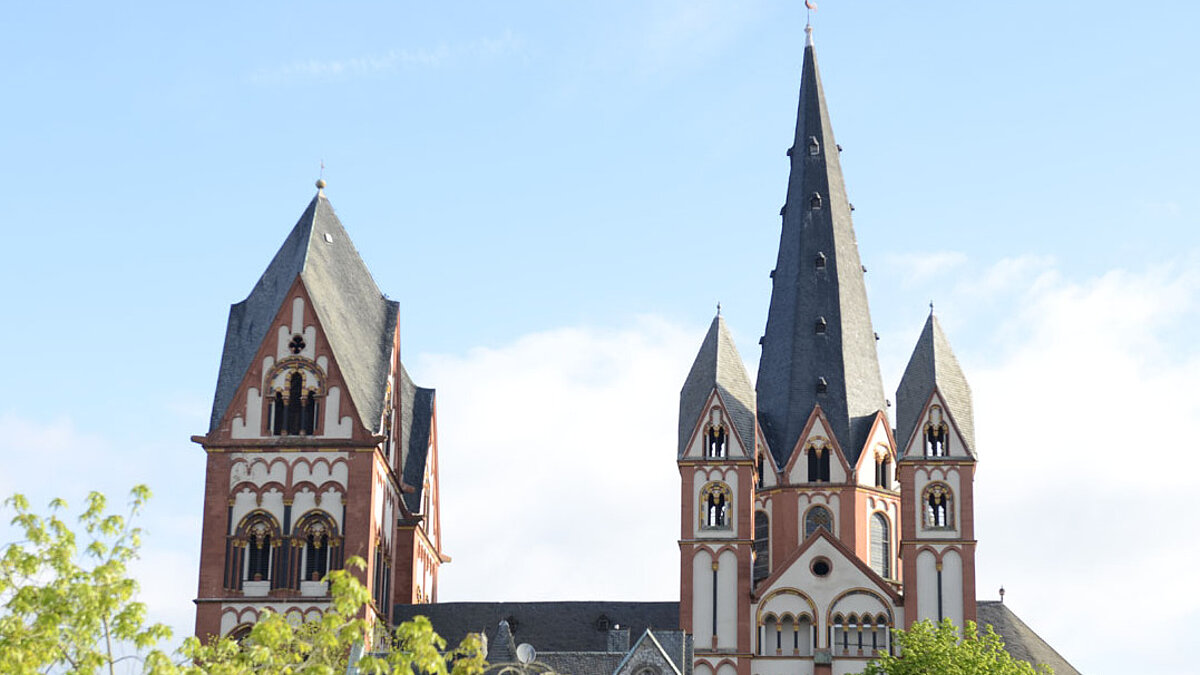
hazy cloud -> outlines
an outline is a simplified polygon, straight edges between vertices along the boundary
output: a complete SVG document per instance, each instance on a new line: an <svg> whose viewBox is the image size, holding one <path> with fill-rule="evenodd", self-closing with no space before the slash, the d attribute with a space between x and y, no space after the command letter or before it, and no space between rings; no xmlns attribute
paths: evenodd
<svg viewBox="0 0 1200 675"><path fill-rule="evenodd" d="M487 61L523 51L525 42L509 30L496 37L483 38L472 42L452 44L443 43L433 48L393 49L383 53L335 59L308 59L282 65L261 68L251 73L248 78L250 82L276 84L299 80L324 79L385 74L403 70L437 68L449 65L461 60Z"/></svg>

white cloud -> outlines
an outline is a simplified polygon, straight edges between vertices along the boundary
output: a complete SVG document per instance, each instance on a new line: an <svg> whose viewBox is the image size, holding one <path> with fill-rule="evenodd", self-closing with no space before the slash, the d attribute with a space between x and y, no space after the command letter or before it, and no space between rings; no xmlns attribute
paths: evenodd
<svg viewBox="0 0 1200 675"><path fill-rule="evenodd" d="M476 349L464 356L424 355L415 362L418 379L438 386L439 441L445 546L455 560L444 568L439 588L442 600L625 599L674 599L678 592L678 477L674 456L678 391L703 336L703 329L683 329L655 319L644 319L629 327L615 330L568 328L532 334L497 349Z"/></svg>
<svg viewBox="0 0 1200 675"><path fill-rule="evenodd" d="M1193 431L1200 427L1200 403L1195 384L1200 378L1200 351L1193 342L1175 340L1178 331L1192 332L1200 298L1200 276L1189 266L1165 266L1144 274L1118 270L1085 281L1067 281L1050 269L1028 276L1018 314L1008 321L997 358L966 366L974 391L981 459L976 483L980 597L993 597L1002 583L1025 620L1085 671L1127 661L1126 671L1184 672L1183 645L1188 642L1185 617L1200 615L1200 589L1188 583L1184 563L1200 553L1200 545L1185 533L1196 532L1188 490L1200 473L1200 446ZM1005 270L984 276L1012 279L1010 263ZM1114 615L1146 619L1115 622Z"/></svg>
<svg viewBox="0 0 1200 675"><path fill-rule="evenodd" d="M884 261L887 266L894 269L893 273L901 278L901 283L906 287L928 282L933 279L959 268L967 262L967 255L959 251L931 251L933 252L896 253L886 255Z"/></svg>

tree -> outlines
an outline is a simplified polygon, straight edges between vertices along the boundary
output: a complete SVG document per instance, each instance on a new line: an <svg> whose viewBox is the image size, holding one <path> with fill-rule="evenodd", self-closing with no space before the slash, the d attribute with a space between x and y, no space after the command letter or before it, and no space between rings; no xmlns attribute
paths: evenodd
<svg viewBox="0 0 1200 675"><path fill-rule="evenodd" d="M4 604L0 622L0 672L18 674L66 669L71 673L115 672L116 664L153 650L153 645L170 637L171 630L162 624L145 625L145 606L133 599L139 586L127 574L127 564L137 556L142 531L129 524L151 494L145 486L134 487L127 516L106 512L106 497L95 492L88 495L86 508L77 520L89 539L81 555L74 532L58 515L67 507L63 499L52 500L47 517L30 512L28 500L18 493L4 502L17 513L12 521L25 538L7 546L0 560L0 600ZM131 648L133 655L121 654Z"/></svg>
<svg viewBox="0 0 1200 675"><path fill-rule="evenodd" d="M896 640L899 646L899 656L885 654L867 666L861 675L956 675L960 674L981 675L1053 675L1053 670L1045 665L1035 667L1027 662L1013 658L1004 648L1004 643L989 624L985 633L980 635L974 622L968 621L960 640L959 632L950 620L946 619L936 625L927 620L915 623L909 630L896 630Z"/></svg>
<svg viewBox="0 0 1200 675"><path fill-rule="evenodd" d="M392 629L373 624L365 618L370 593L350 570L336 570L327 575L332 600L321 619L304 623L294 617L265 612L243 642L225 638L205 644L190 636L173 658L158 647L172 635L168 626L145 623L145 605L135 600L139 584L128 576L127 565L138 556L142 532L130 523L151 495L145 485L133 488L128 515L107 513L105 496L92 492L78 522L88 541L81 553L74 530L58 516L67 506L61 499L51 501L49 516L33 514L26 498L18 494L3 502L16 513L12 521L25 538L7 545L0 560L0 674L21 675L52 672L79 675L138 671L153 675L331 675L344 673L369 636L372 652L356 660L361 675L479 675L485 667L481 638L470 634L456 649L445 653L446 644L423 616ZM363 570L366 563L352 556L347 566Z"/></svg>

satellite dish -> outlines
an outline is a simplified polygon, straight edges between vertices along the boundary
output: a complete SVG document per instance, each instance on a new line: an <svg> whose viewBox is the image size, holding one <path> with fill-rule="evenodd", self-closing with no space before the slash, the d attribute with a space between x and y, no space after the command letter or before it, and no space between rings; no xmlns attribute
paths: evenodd
<svg viewBox="0 0 1200 675"><path fill-rule="evenodd" d="M518 661L523 664L530 664L536 657L536 651L529 643L522 643L516 647L516 653Z"/></svg>

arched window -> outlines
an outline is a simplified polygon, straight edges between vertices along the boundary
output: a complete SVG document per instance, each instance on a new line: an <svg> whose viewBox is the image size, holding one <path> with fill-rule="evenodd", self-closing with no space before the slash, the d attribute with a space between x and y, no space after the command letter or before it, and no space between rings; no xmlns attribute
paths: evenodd
<svg viewBox="0 0 1200 675"><path fill-rule="evenodd" d="M808 482L830 482L830 457L832 453L830 448L811 446L807 449L808 463Z"/></svg>
<svg viewBox="0 0 1200 675"><path fill-rule="evenodd" d="M833 517L831 511L823 506L818 505L811 508L807 513L805 517L805 538L809 537L819 528L823 528L832 534L833 522Z"/></svg>
<svg viewBox="0 0 1200 675"><path fill-rule="evenodd" d="M236 626L230 631L227 637L241 644L249 635L254 625L250 623L243 623Z"/></svg>
<svg viewBox="0 0 1200 675"><path fill-rule="evenodd" d="M732 510L732 492L727 484L720 482L710 482L701 489L700 496L700 522L702 528L717 529L727 529L731 527L730 518Z"/></svg>
<svg viewBox="0 0 1200 675"><path fill-rule="evenodd" d="M293 356L280 360L268 373L265 379L268 395L268 431L274 435L312 435L316 433L320 414L320 400L324 387L324 375L316 365L303 356Z"/></svg>
<svg viewBox="0 0 1200 675"><path fill-rule="evenodd" d="M706 456L710 458L725 458L727 455L727 433L723 425L717 425L709 428L706 434Z"/></svg>
<svg viewBox="0 0 1200 675"><path fill-rule="evenodd" d="M953 495L949 487L943 483L932 483L925 488L922 499L925 514L924 525L927 529L950 529L954 528L953 519Z"/></svg>
<svg viewBox="0 0 1200 675"><path fill-rule="evenodd" d="M883 578L890 578L890 525L886 517L881 513L876 512L872 516L870 534L871 568Z"/></svg>
<svg viewBox="0 0 1200 675"><path fill-rule="evenodd" d="M776 653L776 647L778 636L778 620L773 614L767 616L764 622L764 635L760 645L760 654L765 655L772 655Z"/></svg>
<svg viewBox="0 0 1200 675"><path fill-rule="evenodd" d="M876 653L883 653L888 651L888 633L887 619L885 615L880 614L876 620L875 624L875 628L872 634L872 639L871 648Z"/></svg>
<svg viewBox="0 0 1200 675"><path fill-rule="evenodd" d="M244 518L238 529L238 545L245 548L243 579L247 581L273 581L272 572L275 548L279 545L280 540L278 523L267 513L259 511L250 514Z"/></svg>
<svg viewBox="0 0 1200 675"><path fill-rule="evenodd" d="M769 543L770 533L769 516L764 510L758 510L755 514L754 566L753 571L753 581L757 582L769 576L770 570L770 558Z"/></svg>
<svg viewBox="0 0 1200 675"><path fill-rule="evenodd" d="M833 616L832 636L831 645L837 654L846 654L849 647L849 633L845 624L846 620L840 613Z"/></svg>
<svg viewBox="0 0 1200 675"><path fill-rule="evenodd" d="M813 626L811 618L806 614L802 614L798 619L796 624L795 647L796 654L800 656L812 656L813 632Z"/></svg>
<svg viewBox="0 0 1200 675"><path fill-rule="evenodd" d="M943 457L948 456L948 440L949 436L947 426L943 423L936 425L930 424L926 426L925 439L925 457Z"/></svg>
<svg viewBox="0 0 1200 675"><path fill-rule="evenodd" d="M310 511L299 520L295 529L295 536L303 543L303 557L301 581L321 581L331 569L335 569L338 564L337 553L340 543L334 522L329 515L321 511Z"/></svg>
<svg viewBox="0 0 1200 675"><path fill-rule="evenodd" d="M890 458L886 453L882 453L876 456L876 469L875 484L877 488L890 489L891 475L891 465Z"/></svg>

